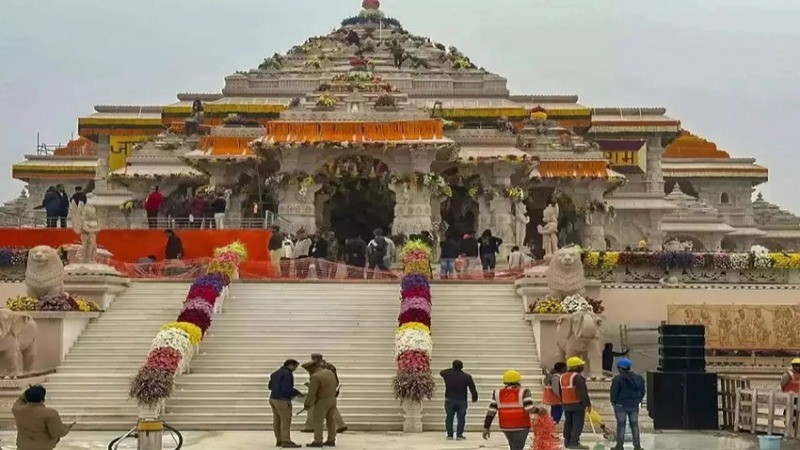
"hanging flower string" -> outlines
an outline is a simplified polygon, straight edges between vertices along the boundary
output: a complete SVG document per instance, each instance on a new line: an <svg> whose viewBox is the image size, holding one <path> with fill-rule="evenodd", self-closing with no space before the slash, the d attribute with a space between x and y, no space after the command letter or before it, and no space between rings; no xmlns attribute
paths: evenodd
<svg viewBox="0 0 800 450"><path fill-rule="evenodd" d="M227 296L227 287L238 274L239 263L247 258L247 249L242 243L236 242L227 246L216 249L214 258L206 268L207 273L196 278L189 289L183 308L176 321L164 325L154 339L145 362L130 385L129 396L136 399L141 406L157 406L170 397L174 386L174 378L187 369L196 349L211 325L215 309L215 305ZM60 304L55 300L49 300L55 305Z"/></svg>
<svg viewBox="0 0 800 450"><path fill-rule="evenodd" d="M431 268L430 264L431 250L424 242L413 240L405 244L401 253L404 266L404 274L401 284L401 311L398 318L398 328L396 332L395 353L397 364L397 373L393 383L396 398L402 401L420 402L425 399L431 399L434 391L435 385L430 369L430 358L432 353L431 324L431 298L429 281L431 277Z"/></svg>

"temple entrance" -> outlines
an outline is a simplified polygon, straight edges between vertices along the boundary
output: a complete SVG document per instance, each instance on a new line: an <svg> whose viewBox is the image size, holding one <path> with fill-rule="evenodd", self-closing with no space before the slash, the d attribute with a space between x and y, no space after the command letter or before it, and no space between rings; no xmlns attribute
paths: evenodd
<svg viewBox="0 0 800 450"><path fill-rule="evenodd" d="M570 197L552 188L538 187L529 191L525 201L528 216L530 220L526 228L526 235L525 244L530 248L537 259L541 259L544 255L542 243L542 237L538 232L538 226L543 224L543 213L549 202L556 201L559 206L559 245L564 246L572 244L582 244L580 235L583 223L583 218Z"/></svg>
<svg viewBox="0 0 800 450"><path fill-rule="evenodd" d="M389 173L385 164L378 160L367 156L351 156L328 162L317 175L325 180L323 188L316 195L319 229L332 231L340 245L347 239L358 236L368 242L373 236L373 231L379 227L389 236L394 217L395 195L388 187Z"/></svg>
<svg viewBox="0 0 800 450"><path fill-rule="evenodd" d="M458 240L468 233L475 233L481 230L476 230L478 211L478 203L469 195L468 188L460 186L451 186L453 196L446 199L441 203L441 212L442 220L448 224L448 229L447 234Z"/></svg>
<svg viewBox="0 0 800 450"><path fill-rule="evenodd" d="M532 253L536 259L542 259L544 255L542 237L538 232L538 226L543 224L543 213L553 193L553 189L547 188L537 188L529 191L524 203L527 208L527 215L530 219L526 227L526 233L525 244L531 249Z"/></svg>

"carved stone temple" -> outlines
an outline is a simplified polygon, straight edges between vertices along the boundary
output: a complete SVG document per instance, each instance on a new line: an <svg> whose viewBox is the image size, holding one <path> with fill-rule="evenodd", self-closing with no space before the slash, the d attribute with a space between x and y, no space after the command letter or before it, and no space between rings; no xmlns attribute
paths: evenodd
<svg viewBox="0 0 800 450"><path fill-rule="evenodd" d="M695 250L746 249L757 242L777 251L800 248L800 219L761 198L753 202L754 187L767 181L768 172L753 159L734 157L684 128L662 108L585 106L573 95L521 95L509 93L506 79L479 66L455 47L407 32L398 21L375 8L342 22L337 31L312 37L285 52L254 62L255 68L226 76L220 93L178 93L176 102L159 105L98 105L94 113L78 119L79 139L50 154L31 155L13 167L13 177L27 182L28 196L10 204L32 219L44 212L32 210L50 185L88 186L102 227L145 227L141 210L123 218L120 206L129 200L142 201L151 185L159 185L173 209L163 213L176 218L186 214L180 207L199 187L229 191L229 223L236 227L242 217L261 218L269 212L279 216L284 227L309 232L332 230L340 240L380 227L395 235L447 230L455 236L490 229L508 245L526 245L541 255L542 237L537 231L548 203L559 204L559 243L577 243L597 249L636 247L642 240L653 250L670 240L691 241Z"/></svg>

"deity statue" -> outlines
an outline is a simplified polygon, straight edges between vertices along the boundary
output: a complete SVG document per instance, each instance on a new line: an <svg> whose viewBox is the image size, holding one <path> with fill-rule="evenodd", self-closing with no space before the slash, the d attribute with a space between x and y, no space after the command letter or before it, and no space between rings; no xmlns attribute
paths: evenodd
<svg viewBox="0 0 800 450"><path fill-rule="evenodd" d="M530 218L527 214L527 206L522 202L517 202L514 204L515 216L515 245L521 248L524 248L528 222L530 222Z"/></svg>
<svg viewBox="0 0 800 450"><path fill-rule="evenodd" d="M550 203L545 209L543 215L543 224L537 227L538 233L542 235L544 255L546 260L549 260L558 249L558 229L559 207L557 203Z"/></svg>
<svg viewBox="0 0 800 450"><path fill-rule="evenodd" d="M80 235L82 247L80 261L85 264L91 264L96 263L97 255L97 244L96 235L100 230L96 210L94 206L82 203L77 205L73 204L70 213L74 231Z"/></svg>

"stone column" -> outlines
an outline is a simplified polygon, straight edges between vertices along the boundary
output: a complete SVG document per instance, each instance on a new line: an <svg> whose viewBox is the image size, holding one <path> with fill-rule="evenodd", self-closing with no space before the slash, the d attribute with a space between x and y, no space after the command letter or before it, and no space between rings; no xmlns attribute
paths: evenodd
<svg viewBox="0 0 800 450"><path fill-rule="evenodd" d="M396 203L394 211L394 220L392 226L392 234L396 235L401 233L407 236L414 234L418 234L424 231L432 232L432 217L431 198L429 190L425 187L420 185L415 186L403 184L390 184L389 187L396 195Z"/></svg>
<svg viewBox="0 0 800 450"><path fill-rule="evenodd" d="M282 188L279 200L278 215L292 223L293 232L297 232L302 228L308 233L316 233L317 229L315 205L314 201L315 195L322 187L318 182L306 188L305 192L301 192L301 186L296 184L288 184Z"/></svg>
<svg viewBox="0 0 800 450"><path fill-rule="evenodd" d="M515 239L513 227L515 226L515 220L512 211L512 201L501 195L496 195L489 203L489 207L492 219L492 225L491 229L494 236L502 239L503 243L501 246L498 261L505 262L507 257L510 253L510 249L515 245ZM482 233L483 229L477 232Z"/></svg>
<svg viewBox="0 0 800 450"><path fill-rule="evenodd" d="M605 251L606 249L604 223L605 215L601 213L587 213L583 227L583 231L582 235L583 245L597 251Z"/></svg>
<svg viewBox="0 0 800 450"><path fill-rule="evenodd" d="M646 236L649 251L656 251L661 250L664 242L665 234L662 230L661 225L663 213L659 211L651 211L649 215L649 225Z"/></svg>
<svg viewBox="0 0 800 450"><path fill-rule="evenodd" d="M647 146L647 161L646 165L647 171L647 183L646 183L648 192L656 192L664 194L664 183L663 174L661 166L662 155L665 149L663 148L660 135L658 137L649 138Z"/></svg>

